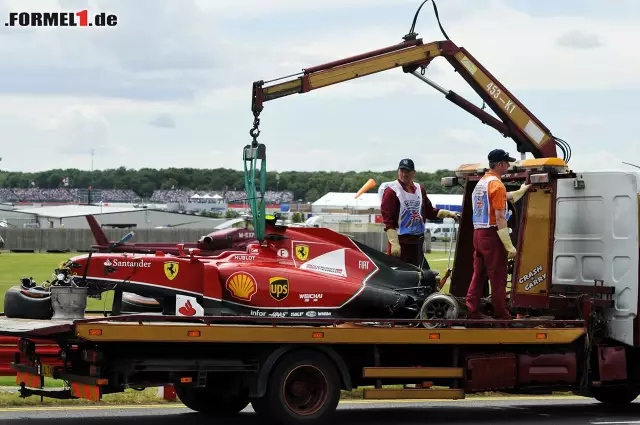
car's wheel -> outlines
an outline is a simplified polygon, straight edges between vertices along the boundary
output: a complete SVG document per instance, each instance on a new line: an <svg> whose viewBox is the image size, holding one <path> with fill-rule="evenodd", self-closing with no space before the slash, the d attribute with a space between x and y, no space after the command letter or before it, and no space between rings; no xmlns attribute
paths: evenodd
<svg viewBox="0 0 640 425"><path fill-rule="evenodd" d="M601 403L611 405L624 405L633 402L640 394L640 390L630 387L595 387L591 389L592 396Z"/></svg>
<svg viewBox="0 0 640 425"><path fill-rule="evenodd" d="M420 320L454 320L460 318L461 307L456 298L449 294L436 292L430 295L424 302L420 310L419 314ZM427 328L436 328L445 327L448 326L440 323L428 323L422 322L422 325Z"/></svg>
<svg viewBox="0 0 640 425"><path fill-rule="evenodd" d="M327 357L318 352L305 350L290 353L284 356L278 363L270 375L266 393L262 398L252 400L252 405L257 414L264 420L270 423L284 425L325 423L334 412L339 402L341 386L340 378L335 366Z"/></svg>
<svg viewBox="0 0 640 425"><path fill-rule="evenodd" d="M432 242L435 242L436 241L436 237L432 236L431 239Z"/></svg>
<svg viewBox="0 0 640 425"><path fill-rule="evenodd" d="M246 392L239 393L222 391L211 388L200 388L181 385L177 385L175 389L177 396L186 407L209 416L226 417L232 416L238 413L248 406L249 402L248 396Z"/></svg>
<svg viewBox="0 0 640 425"><path fill-rule="evenodd" d="M4 312L6 317L11 318L17 318L43 320L47 320L53 318L53 310L50 295L51 294L45 291L29 290L25 289L20 286L13 286L6 291L4 299Z"/></svg>

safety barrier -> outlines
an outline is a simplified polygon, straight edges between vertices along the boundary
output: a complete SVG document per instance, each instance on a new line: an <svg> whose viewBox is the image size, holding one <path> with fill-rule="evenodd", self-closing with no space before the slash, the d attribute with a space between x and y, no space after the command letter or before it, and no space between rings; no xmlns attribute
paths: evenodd
<svg viewBox="0 0 640 425"><path fill-rule="evenodd" d="M63 251L74 252L87 251L95 242L93 235L89 229L27 229L5 228L0 227L0 236L5 240L5 245L2 249L7 250L40 252L55 251ZM134 243L139 242L195 242L199 240L201 236L210 233L212 229L136 229L134 238L128 242ZM383 251L387 249L387 239L381 227L378 231L372 231L368 228L362 228L368 231L361 231L355 224L350 227L332 229L348 235L354 239L375 249ZM118 240L128 233L128 229L106 229L105 233L109 240ZM430 251L430 240L429 245L427 251Z"/></svg>
<svg viewBox="0 0 640 425"><path fill-rule="evenodd" d="M6 241L3 249L8 250L41 252L54 251L65 251L76 252L89 250L96 242L90 229L63 229L59 228L53 229L30 229L6 228L0 227L0 236ZM128 242L176 242L174 243L185 242L195 243L204 235L210 233L212 229L174 229L134 229L135 237ZM104 229L105 234L109 240L115 241L120 239L130 231L129 229Z"/></svg>

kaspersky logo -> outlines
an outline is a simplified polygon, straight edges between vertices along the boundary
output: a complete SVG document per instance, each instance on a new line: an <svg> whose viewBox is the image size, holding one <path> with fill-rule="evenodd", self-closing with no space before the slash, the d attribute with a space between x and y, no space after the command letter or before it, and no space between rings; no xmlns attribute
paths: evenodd
<svg viewBox="0 0 640 425"><path fill-rule="evenodd" d="M117 25L118 19L115 14L100 13L92 14L87 9L76 12L10 12L8 18L5 23L5 27L89 27L93 26L100 27L113 27Z"/></svg>

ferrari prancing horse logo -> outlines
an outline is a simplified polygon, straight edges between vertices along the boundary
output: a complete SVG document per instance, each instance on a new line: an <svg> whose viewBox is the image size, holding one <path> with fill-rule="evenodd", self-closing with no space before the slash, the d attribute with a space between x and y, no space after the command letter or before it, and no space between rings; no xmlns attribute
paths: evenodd
<svg viewBox="0 0 640 425"><path fill-rule="evenodd" d="M164 271L166 276L169 280L173 280L177 275L179 270L179 263L174 261L169 261L164 263Z"/></svg>
<svg viewBox="0 0 640 425"><path fill-rule="evenodd" d="M295 249L295 253L297 258L301 261L305 261L308 257L309 253L309 246L305 245L297 245Z"/></svg>

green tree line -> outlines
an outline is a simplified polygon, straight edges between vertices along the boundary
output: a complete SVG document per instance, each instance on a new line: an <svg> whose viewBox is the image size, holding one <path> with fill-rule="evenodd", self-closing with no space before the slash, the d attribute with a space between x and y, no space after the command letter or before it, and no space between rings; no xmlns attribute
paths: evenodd
<svg viewBox="0 0 640 425"><path fill-rule="evenodd" d="M244 171L223 168L209 169L181 168L156 169L146 168L137 170L121 167L116 169L90 171L75 169L55 169L33 173L0 171L0 187L9 188L28 188L33 186L45 189L50 189L63 187L63 179L69 177L69 188L118 189L131 189L143 198L149 198L154 190L187 189L205 192L209 191L244 190ZM311 172L301 172L291 171L267 173L267 190L293 191L295 199L312 202L328 192L356 192L372 177L378 184L396 179L396 170L381 172L368 171L328 172L321 171ZM422 184L429 193L462 193L460 187L450 188L441 187L440 177L455 175L453 170L439 170L432 173L417 172L416 181Z"/></svg>

